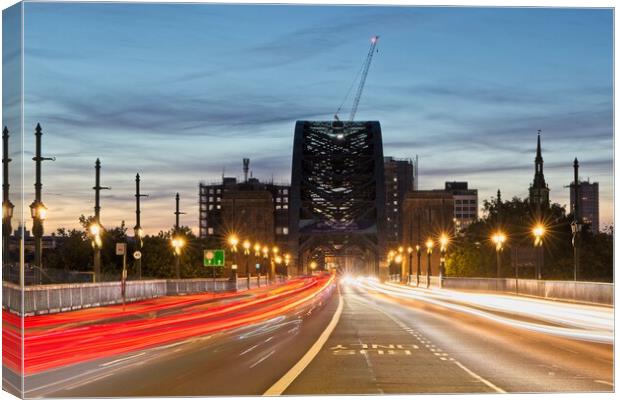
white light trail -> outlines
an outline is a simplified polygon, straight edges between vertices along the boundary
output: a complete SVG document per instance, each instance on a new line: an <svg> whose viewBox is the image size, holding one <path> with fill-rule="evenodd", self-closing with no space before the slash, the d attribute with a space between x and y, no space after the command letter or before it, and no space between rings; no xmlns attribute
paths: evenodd
<svg viewBox="0 0 620 400"><path fill-rule="evenodd" d="M613 329L613 308L556 302L547 300L528 298L521 298L507 295L483 293L467 293L441 289L420 289L402 286L395 284L382 284L375 280L365 279L359 281L361 286L390 296L417 300L488 319L504 324L523 329L575 339L607 343L613 343L614 338ZM524 317L538 320L543 323L529 322L493 313L498 312L511 314L517 317ZM544 324L544 322L561 325L557 326Z"/></svg>

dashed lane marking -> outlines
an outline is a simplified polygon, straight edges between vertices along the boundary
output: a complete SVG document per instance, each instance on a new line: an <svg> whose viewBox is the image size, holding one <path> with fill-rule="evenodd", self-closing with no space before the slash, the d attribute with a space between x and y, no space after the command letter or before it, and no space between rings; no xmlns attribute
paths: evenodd
<svg viewBox="0 0 620 400"><path fill-rule="evenodd" d="M473 377L490 388L499 393L506 393L506 391L474 372L452 357L449 357L449 354L444 352L431 343L431 341L412 328L408 326L400 320L386 312L379 307L374 303L364 301L374 309L384 314L404 330L411 334L430 351L442 361L451 361ZM437 353L438 349L441 353Z"/></svg>

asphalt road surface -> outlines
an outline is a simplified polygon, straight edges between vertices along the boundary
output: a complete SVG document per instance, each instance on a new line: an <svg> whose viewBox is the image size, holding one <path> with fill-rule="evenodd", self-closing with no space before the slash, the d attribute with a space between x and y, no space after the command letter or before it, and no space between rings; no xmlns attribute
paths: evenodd
<svg viewBox="0 0 620 400"><path fill-rule="evenodd" d="M342 284L329 292L283 314L263 322L146 349L49 370L29 375L25 385L25 397L178 396L235 395L286 394L481 393L516 392L613 392L613 344L560 336L525 329L421 300L399 298L364 285ZM554 326L558 323L536 321ZM280 389L272 389L277 381Z"/></svg>

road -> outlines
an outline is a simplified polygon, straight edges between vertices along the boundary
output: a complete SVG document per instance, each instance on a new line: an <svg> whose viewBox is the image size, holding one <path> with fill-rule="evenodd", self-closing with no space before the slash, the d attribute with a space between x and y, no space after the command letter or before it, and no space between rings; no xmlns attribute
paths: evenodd
<svg viewBox="0 0 620 400"><path fill-rule="evenodd" d="M367 281L330 284L328 289L268 318L247 324L140 349L31 373L26 378L26 397L66 397L174 395L178 396L286 394L479 393L498 392L613 392L613 346L607 336L611 309L602 307L575 308L580 306L544 301L550 309L539 307L541 316L535 318L520 311L518 302L529 301L500 295L497 305L485 306L473 297L454 297L435 291L408 289ZM558 320L554 307L580 310L579 318Z"/></svg>

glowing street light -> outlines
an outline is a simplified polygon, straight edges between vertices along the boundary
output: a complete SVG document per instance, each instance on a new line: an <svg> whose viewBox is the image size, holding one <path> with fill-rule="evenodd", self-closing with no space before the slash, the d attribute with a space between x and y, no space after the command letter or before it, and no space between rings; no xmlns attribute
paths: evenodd
<svg viewBox="0 0 620 400"><path fill-rule="evenodd" d="M497 277L498 279L500 278L501 262L501 252L503 249L504 244L507 240L506 236L503 232L499 230L493 234L491 238L492 242L495 244L496 250Z"/></svg>
<svg viewBox="0 0 620 400"><path fill-rule="evenodd" d="M419 286L420 277L421 273L421 246L417 243L415 247L416 251L417 259L416 279L416 286Z"/></svg>
<svg viewBox="0 0 620 400"><path fill-rule="evenodd" d="M544 225L539 222L532 228L532 233L534 237L534 244L536 255L536 273L537 279L542 279L543 257L542 251L543 241L543 237L546 233L546 229Z"/></svg>
<svg viewBox="0 0 620 400"><path fill-rule="evenodd" d="M317 265L316 261L311 261L310 264L311 271L314 272L314 271L317 267Z"/></svg>
<svg viewBox="0 0 620 400"><path fill-rule="evenodd" d="M409 257L408 258L408 271L407 284L410 284L411 282L412 271L413 261L412 263L413 255L413 251L414 249L410 246L408 246L407 251Z"/></svg>
<svg viewBox="0 0 620 400"><path fill-rule="evenodd" d="M232 253L237 251L237 246L239 242L239 241L238 237L234 234L230 234L228 238L228 244L230 245Z"/></svg>
<svg viewBox="0 0 620 400"><path fill-rule="evenodd" d="M430 285L431 265L431 259L434 243L432 239L433 238L428 238L425 244L427 252L427 261L428 259L427 268L427 289Z"/></svg>
<svg viewBox="0 0 620 400"><path fill-rule="evenodd" d="M445 274L445 260L447 249L447 247L449 243L449 238L447 234L446 233L442 233L439 238L440 250L440 283L443 284L443 277Z"/></svg>

